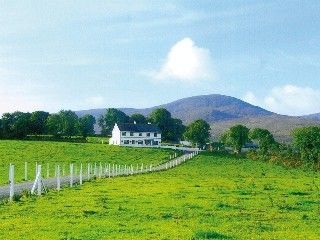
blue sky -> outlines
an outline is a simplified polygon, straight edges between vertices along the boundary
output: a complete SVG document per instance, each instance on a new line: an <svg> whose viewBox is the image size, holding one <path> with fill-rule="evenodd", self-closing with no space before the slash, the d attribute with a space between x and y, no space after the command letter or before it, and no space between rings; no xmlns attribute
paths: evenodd
<svg viewBox="0 0 320 240"><path fill-rule="evenodd" d="M53 112L63 109L70 109L74 110L111 107L147 107L169 102L183 97L216 93L234 96L279 113L297 115L320 112L320 1L217 1L118 1L0 1L0 113L17 110L30 111L41 109Z"/></svg>

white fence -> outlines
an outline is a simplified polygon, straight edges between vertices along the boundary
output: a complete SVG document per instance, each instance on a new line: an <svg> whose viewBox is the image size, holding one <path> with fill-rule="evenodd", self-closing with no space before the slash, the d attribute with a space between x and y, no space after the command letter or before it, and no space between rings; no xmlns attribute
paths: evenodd
<svg viewBox="0 0 320 240"><path fill-rule="evenodd" d="M34 194L41 195L49 189L55 189L59 192L62 187L74 187L76 184L81 185L86 181L91 181L92 179L111 178L122 176L127 176L147 173L151 172L167 170L171 168L175 167L199 154L199 150L190 152L178 157L176 153L168 158L171 160L156 166L149 164L138 164L134 166L133 164L125 165L105 163L99 162L83 164L81 163L77 170L75 163L70 163L68 170L69 170L69 174L65 176L65 165L56 164L54 170L54 176L50 177L50 165L47 163L46 174L42 171L42 165L36 163L35 170L35 180L33 181L15 184L14 179L15 166L10 163L9 170L9 188L4 186L0 188L0 199L9 198L12 202L15 196L19 196L26 191ZM26 162L24 166L24 175L26 181L28 178L28 163Z"/></svg>

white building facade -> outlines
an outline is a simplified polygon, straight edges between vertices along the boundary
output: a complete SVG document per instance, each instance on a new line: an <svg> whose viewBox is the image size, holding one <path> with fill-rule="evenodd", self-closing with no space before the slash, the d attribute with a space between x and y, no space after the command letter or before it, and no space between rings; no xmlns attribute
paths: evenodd
<svg viewBox="0 0 320 240"><path fill-rule="evenodd" d="M139 147L160 147L161 143L161 131L157 126L149 124L115 124L112 132L112 136L109 140L110 145L128 146Z"/></svg>

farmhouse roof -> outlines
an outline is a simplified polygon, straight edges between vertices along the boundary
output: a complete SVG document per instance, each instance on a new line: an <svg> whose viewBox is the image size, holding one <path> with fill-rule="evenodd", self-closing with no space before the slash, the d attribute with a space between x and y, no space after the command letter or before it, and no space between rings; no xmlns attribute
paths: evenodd
<svg viewBox="0 0 320 240"><path fill-rule="evenodd" d="M161 133L160 129L155 125L149 124L117 124L120 131L137 132L154 132Z"/></svg>

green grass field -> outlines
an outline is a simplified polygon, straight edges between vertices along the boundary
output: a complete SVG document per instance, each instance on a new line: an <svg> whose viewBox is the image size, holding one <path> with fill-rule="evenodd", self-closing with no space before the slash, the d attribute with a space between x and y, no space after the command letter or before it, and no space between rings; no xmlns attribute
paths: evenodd
<svg viewBox="0 0 320 240"><path fill-rule="evenodd" d="M54 175L55 163L60 164L67 176L68 173L69 163L72 162L76 163L77 170L81 161L84 165L88 162L95 162L123 164L132 164L136 167L136 164L152 164L154 165L168 160L170 154L173 154L173 151L160 149L140 148L126 148L104 144L86 143L55 142L45 141L0 141L0 184L4 184L8 182L8 172L9 164L11 163L15 165L15 181L20 182L24 180L24 166L25 162L28 162L28 179L31 180L35 178L35 166L36 162L43 165L43 175L46 176L48 164L49 162L50 173L49 171L50 177Z"/></svg>
<svg viewBox="0 0 320 240"><path fill-rule="evenodd" d="M202 154L189 162L169 171L134 176L100 180L86 183L82 186L57 192L53 191L39 198L35 197L23 198L18 202L10 203L3 203L0 207L0 239L83 239L87 240L102 239L227 239L319 239L320 233L320 175L298 169L288 169L266 163L207 154Z"/></svg>

